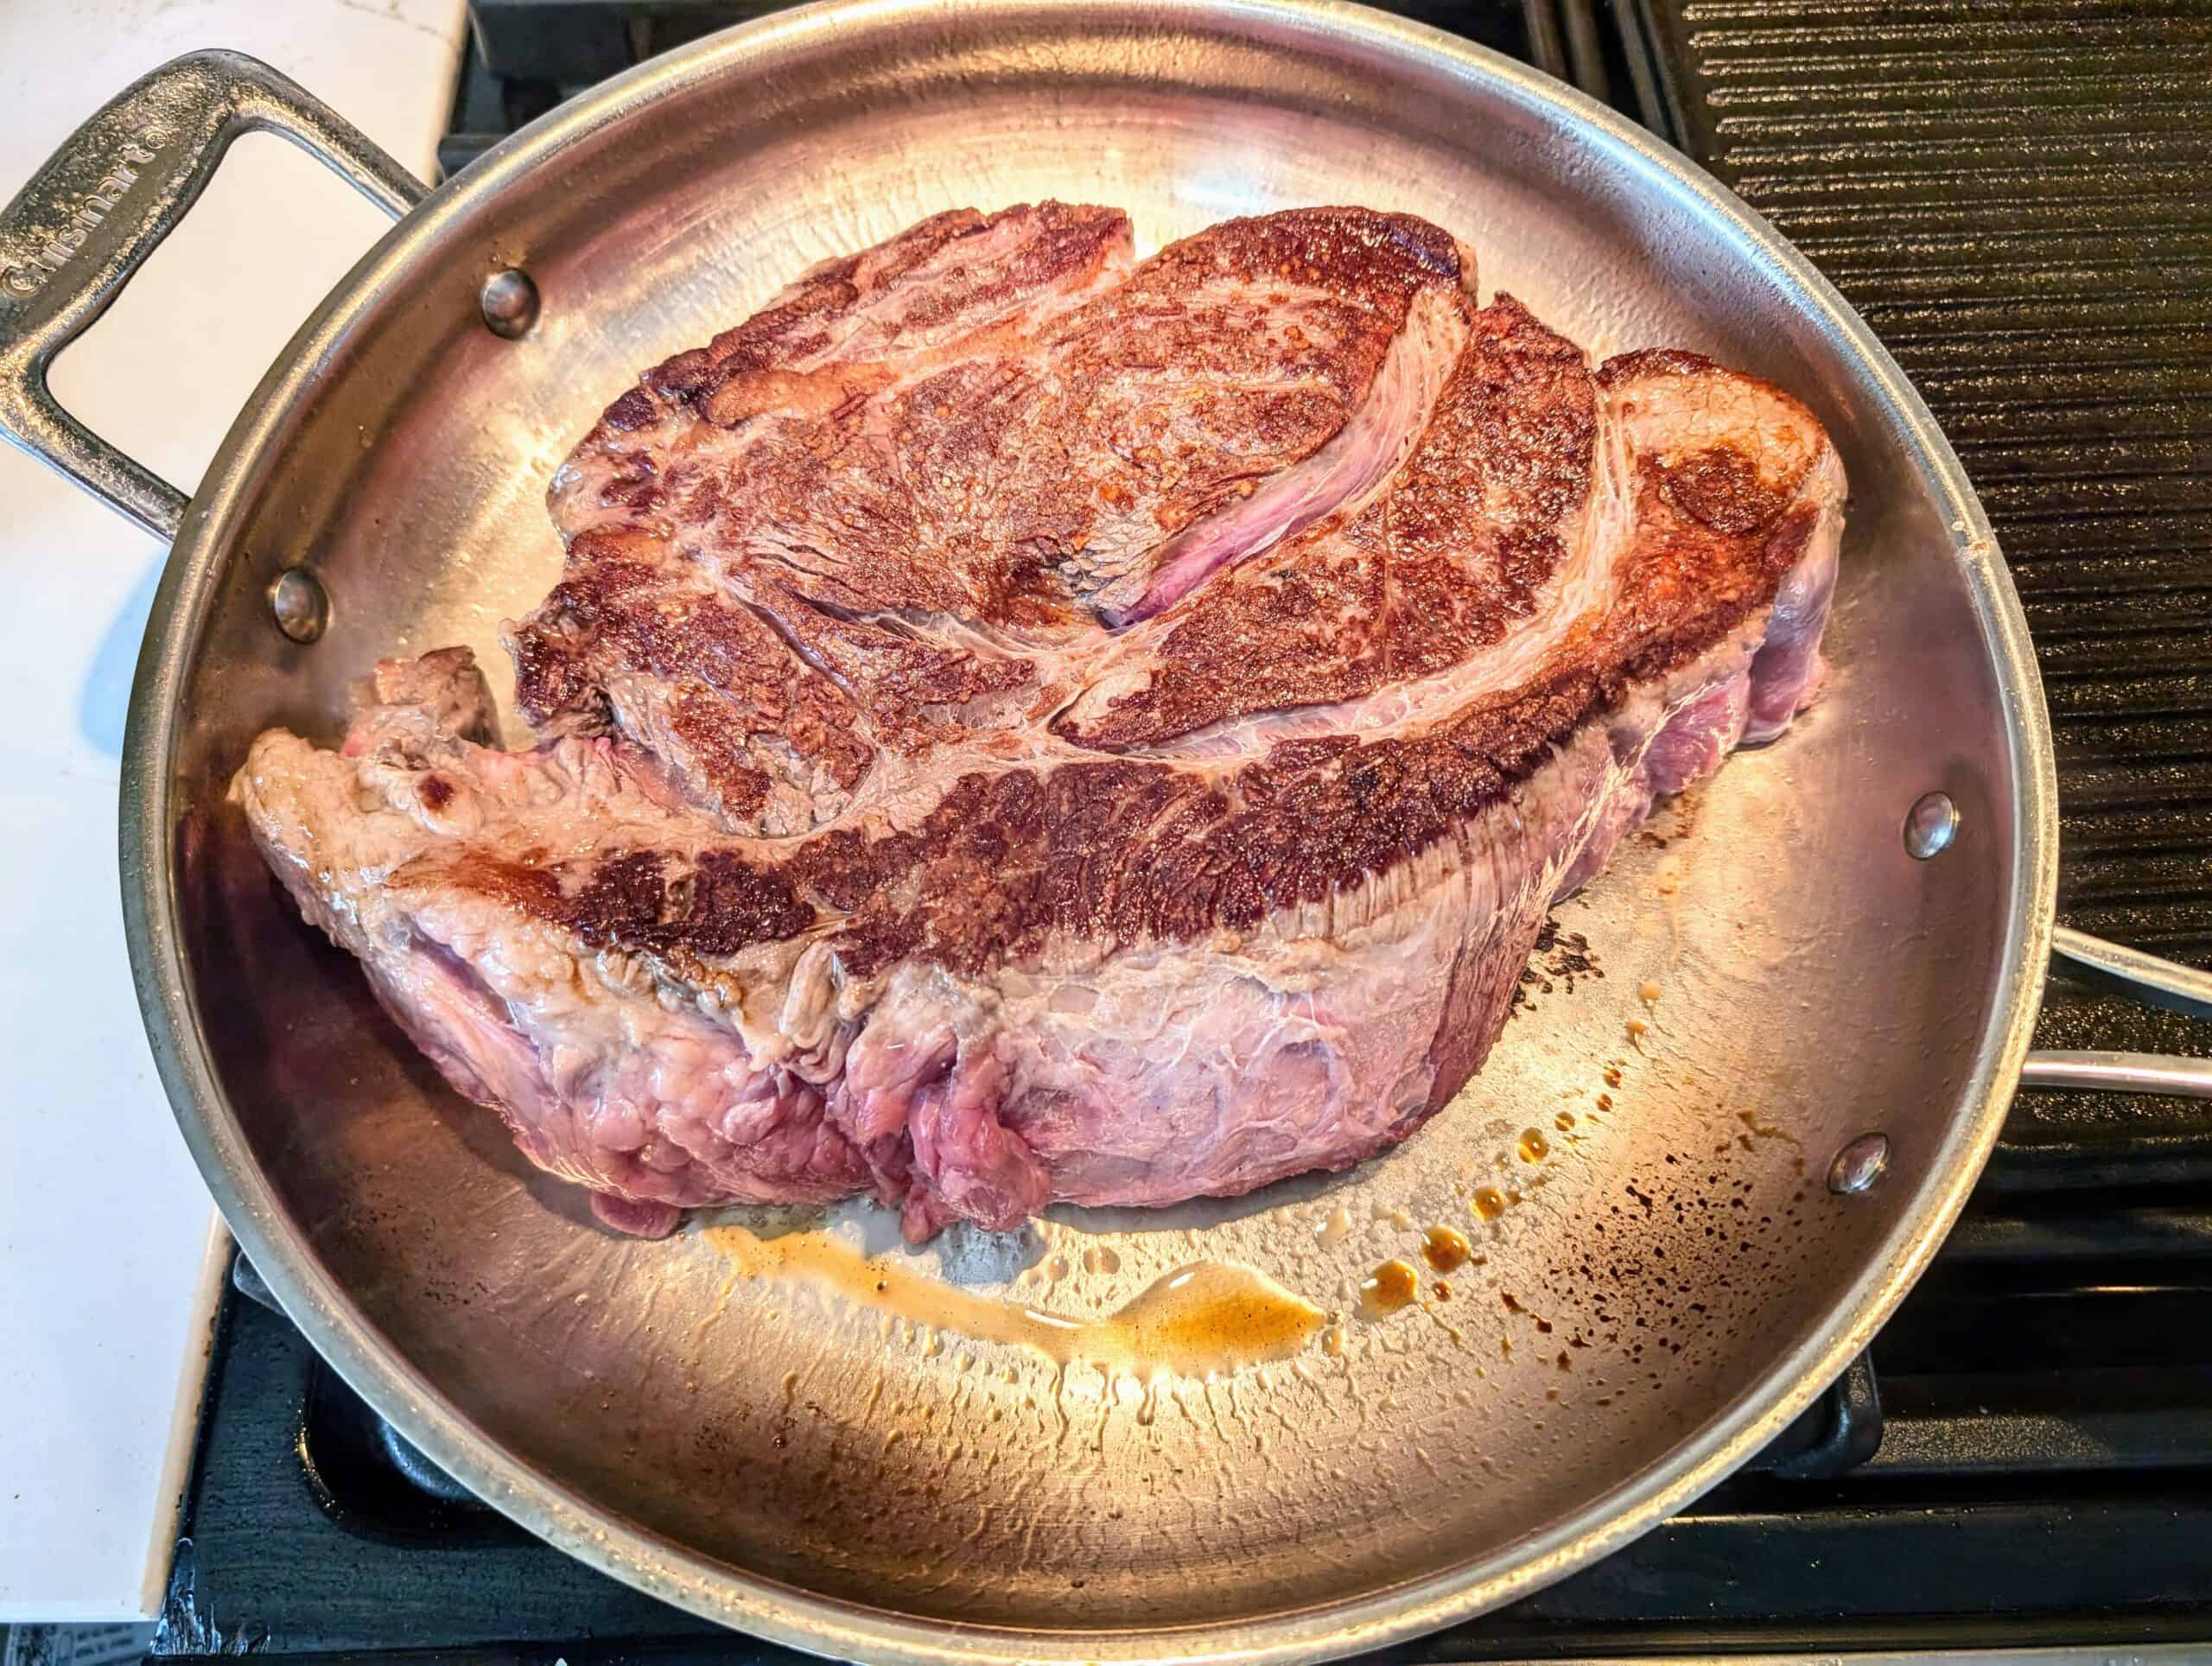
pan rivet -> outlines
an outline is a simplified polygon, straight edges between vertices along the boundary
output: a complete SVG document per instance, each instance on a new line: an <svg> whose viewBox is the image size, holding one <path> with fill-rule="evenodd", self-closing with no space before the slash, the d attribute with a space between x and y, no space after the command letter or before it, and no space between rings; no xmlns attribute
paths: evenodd
<svg viewBox="0 0 2212 1666"><path fill-rule="evenodd" d="M280 574L268 589L269 604L275 622L286 637L296 643L309 644L318 640L327 629L330 616L330 601L323 584L307 569L294 567Z"/></svg>
<svg viewBox="0 0 2212 1666"><path fill-rule="evenodd" d="M531 329L538 317L540 301L535 283L520 270L506 269L493 274L485 281L479 299L484 323L496 334L509 340L520 338Z"/></svg>
<svg viewBox="0 0 2212 1666"><path fill-rule="evenodd" d="M1870 1190L1887 1170L1891 1143L1885 1135L1875 1131L1852 1140L1839 1151L1829 1167L1827 1182L1829 1190L1840 1195L1855 1195Z"/></svg>
<svg viewBox="0 0 2212 1666"><path fill-rule="evenodd" d="M1925 793L1912 806L1904 823L1904 841L1910 855L1923 861L1942 853L1952 843L1959 824L1959 814L1950 796L1940 791Z"/></svg>

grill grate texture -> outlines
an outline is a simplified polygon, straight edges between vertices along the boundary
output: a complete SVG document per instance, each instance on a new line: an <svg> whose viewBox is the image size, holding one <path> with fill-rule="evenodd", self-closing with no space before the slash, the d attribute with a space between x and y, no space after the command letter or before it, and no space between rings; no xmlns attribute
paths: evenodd
<svg viewBox="0 0 2212 1666"><path fill-rule="evenodd" d="M2082 929L2197 964L2212 963L2212 4L2176 0L1701 0L1686 6L1645 3L1626 17L1656 60L1662 106L1644 113L1776 223L1843 290L1914 379L1957 449L1995 525L2033 631L2058 746L2062 807L2061 919ZM2133 1164L2145 1180L2212 1176L2212 1112L2201 1105L2084 1094L2024 1096L1991 1177L2000 1186L2110 1182ZM2056 982L2037 1037L2041 1046L2212 1051L2205 1027Z"/></svg>

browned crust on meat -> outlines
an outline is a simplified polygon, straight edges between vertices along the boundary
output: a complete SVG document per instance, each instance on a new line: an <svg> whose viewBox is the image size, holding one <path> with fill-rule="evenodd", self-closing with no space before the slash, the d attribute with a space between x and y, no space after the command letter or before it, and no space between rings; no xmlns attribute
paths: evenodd
<svg viewBox="0 0 2212 1666"><path fill-rule="evenodd" d="M970 703L1014 695L1034 684L1033 662L1017 657L990 658L868 620L844 618L813 607L785 588L771 586L773 616L807 655L826 665L846 685L866 691L868 723L879 745L913 755L968 733L965 713Z"/></svg>
<svg viewBox="0 0 2212 1666"><path fill-rule="evenodd" d="M699 799L736 826L766 803L771 783L750 755L765 737L763 680L818 685L792 708L807 724L792 744L813 756L817 729L910 753L1029 719L1037 695L1033 662L1014 652L983 656L931 633L931 616L1051 633L1096 629L1084 608L1085 551L1118 539L1143 549L1221 508L1325 445L1366 394L1416 292L1471 282L1453 239L1424 220L1356 208L1317 208L1227 223L1169 246L1102 296L1082 302L1083 285L1128 238L1119 211L1048 203L991 215L942 215L874 250L818 266L751 321L655 369L612 406L581 448L591 502L563 508L572 537L563 584L511 633L523 714L536 725L603 725L609 684L628 673L691 679L667 701ZM687 653L659 621L700 586L713 586L796 648ZM982 262L973 283L932 264L918 296L890 292L925 262L1001 230L1019 240L1009 258ZM869 340L898 365L852 361L838 325L888 295L891 335ZM697 424L754 426L719 450L689 443ZM905 336L950 327L918 356L896 351Z"/></svg>
<svg viewBox="0 0 2212 1666"><path fill-rule="evenodd" d="M1158 745L1215 723L1255 712L1357 698L1382 686L1446 669L1503 637L1565 556L1560 526L1589 496L1596 426L1595 386L1580 348L1549 330L1509 295L1474 315L1472 336L1393 489L1344 525L1331 519L1211 589L1162 644L1148 684L1086 721L1055 720L1055 731L1090 748L1117 752ZM1511 506L1494 518L1493 501Z"/></svg>
<svg viewBox="0 0 2212 1666"><path fill-rule="evenodd" d="M1051 420L1073 433L1122 432L1126 437L1074 495L1118 510L1141 506L1158 535L1173 535L1252 490L1260 476L1304 460L1335 435L1376 373L1415 294L1424 289L1471 289L1475 277L1450 235L1417 217L1327 206L1228 221L1163 248L1115 290L1067 321L1056 334L1070 386ZM1246 442L1236 450L1179 446L1154 426L1154 412L1115 410L1108 401L1116 375L1133 363L1185 364L1224 375L1269 371L1286 386L1257 397L1210 395L1196 385L1179 390L1176 402L1187 421L1213 408L1223 414L1210 424ZM1295 285L1330 299L1310 321L1320 327L1277 334L1199 299L1224 279L1279 300L1268 284ZM1104 519L1092 506L1081 522L1063 530L1055 555L1077 553ZM1132 315L1143 322L1135 333L1113 327ZM1251 452L1269 461L1255 471Z"/></svg>
<svg viewBox="0 0 2212 1666"><path fill-rule="evenodd" d="M1552 757L1555 746L1617 705L1627 690L1698 658L1764 605L1803 552L1819 513L1804 505L1774 525L1732 582L1683 585L1682 548L1665 542L1637 570L1625 615L1641 645L1613 664L1599 652L1508 698L1468 710L1426 734L1363 743L1348 735L1284 743L1220 782L1165 762L1118 759L963 777L913 830L874 836L837 828L802 842L786 860L766 865L726 850L704 854L696 875L656 850L622 853L593 862L518 864L474 854L442 873L603 948L713 958L812 928L825 931L849 972L862 976L907 957L969 974L1037 956L1053 936L1113 944L1192 938L1217 929L1251 930L1274 910L1317 902L1428 849L1508 795Z"/></svg>
<svg viewBox="0 0 2212 1666"><path fill-rule="evenodd" d="M1818 514L1808 506L1776 528L1740 583L1721 586L1691 607L1662 607L1647 585L1635 610L1644 633L1639 650L1610 666L1595 655L1501 703L1469 710L1427 734L1362 743L1349 736L1283 743L1219 785L1169 763L1121 760L963 778L914 832L872 840L837 830L810 842L782 870L836 923L832 935L843 961L859 975L911 956L968 973L1035 956L1054 934L1112 944L1192 938L1214 929L1251 930L1274 910L1317 902L1422 853L1501 800L1551 758L1557 745L1616 706L1628 689L1695 659L1772 599L1781 578L1802 555Z"/></svg>
<svg viewBox="0 0 2212 1666"><path fill-rule="evenodd" d="M1183 296L1217 277L1252 283L1273 277L1300 280L1366 305L1401 311L1416 287L1437 280L1471 288L1475 274L1464 269L1460 250L1452 237L1432 223L1408 214L1380 213L1358 207L1319 207L1230 220L1167 246L1134 277L1126 289L1137 296Z"/></svg>
<svg viewBox="0 0 2212 1666"><path fill-rule="evenodd" d="M1713 532L1728 537L1756 537L1775 522L1794 501L1814 459L1808 452L1801 466L1776 479L1764 476L1757 461L1732 444L1722 443L1669 460L1646 460L1668 504ZM1611 391L1643 379L1721 374L1776 401L1814 434L1821 431L1816 419L1797 399L1769 381L1738 372L1725 372L1707 356L1683 349L1643 349L1616 356L1596 372L1597 385Z"/></svg>
<svg viewBox="0 0 2212 1666"><path fill-rule="evenodd" d="M1012 218L1033 219L1038 234L1024 242L1018 264L985 266L970 276L956 270L946 282L937 283L904 321L914 331L943 327L965 312L983 319L1019 291L1043 287L1074 274L1099 269L1129 246L1128 217L1118 209L1048 201L1015 206L986 215L969 208L939 213L868 250L822 262L744 322L718 334L707 347L678 353L645 373L639 385L610 405L594 436L643 427L664 403L680 404L707 403L734 380L786 371L826 349L835 324L954 245L985 235Z"/></svg>
<svg viewBox="0 0 2212 1666"><path fill-rule="evenodd" d="M1669 503L1713 531L1731 535L1752 534L1774 521L1795 494L1762 483L1756 464L1736 447L1722 445L1701 450L1669 465L1656 463L1662 493Z"/></svg>
<svg viewBox="0 0 2212 1666"><path fill-rule="evenodd" d="M1606 610L1567 633L1538 684L1471 704L1422 733L1283 741L1228 776L1134 755L963 775L908 831L829 827L778 856L717 849L686 861L649 849L560 862L467 854L442 872L600 947L651 953L693 969L760 942L819 932L857 976L912 957L967 973L1037 956L1055 938L1118 944L1254 929L1275 910L1320 902L1453 837L1642 684L1692 662L1770 603L1820 519L1802 490L1822 442L1808 416L1809 443L1751 457L1727 442L1637 460L1634 552L1615 573ZM717 511L721 486L622 448L671 401L714 401L740 422L766 400L796 438L748 462L743 486L798 503L835 491L841 415L803 367L835 319L899 271L995 222L955 214L861 257L819 267L757 319L649 375L645 408L616 401L594 438L615 462L601 499L638 523L577 537L566 579L515 639L524 713L540 722L574 715L626 671L666 683L665 726L725 812L741 817L769 791L755 748L768 740L815 760L840 785L857 783L878 746L917 751L965 728L1036 722L1033 664L956 650L892 616L899 607L973 619L1036 618L1016 606L1126 498L1168 526L1224 486L1115 424L1119 460L1102 479L1066 469L1066 503L995 502L990 521L1016 528L1014 544L972 569L918 562L919 511L855 496L840 525L884 560L826 578L798 567L702 573L664 517ZM1600 399L1642 383L1715 373L1699 354L1639 352L1592 370L1581 352L1504 296L1483 311L1421 442L1386 493L1219 578L1164 639L1148 684L1062 733L1101 754L1133 754L1238 715L1346 700L1465 663L1535 610L1592 489ZM1263 286L1272 276L1319 292L1332 337L1302 373L1315 385L1364 386L1416 289L1464 279L1452 240L1423 221L1350 209L1236 221L1164 251L1115 291L1053 323L1065 389L1039 432L1079 435L1129 352L1179 354L1211 346L1199 296L1220 279ZM1019 372L985 359L913 380L870 419L906 448L896 479L952 481L995 458L1024 391ZM1343 398L1235 411L1236 426L1301 456L1343 420ZM1097 334L1109 308L1158 302L1160 325L1142 342ZM1304 346L1266 342L1269 363Z"/></svg>
<svg viewBox="0 0 2212 1666"><path fill-rule="evenodd" d="M874 758L861 715L847 694L789 650L782 638L739 602L707 588L671 582L656 544L632 535L595 532L577 542L593 546L508 644L517 665L517 705L526 719L539 725L588 708L607 682L626 672L646 672L666 684L667 737L681 748L682 777L704 807L734 821L754 815L767 799L773 781L761 760L769 747L814 761L835 785L849 791L866 774Z"/></svg>
<svg viewBox="0 0 2212 1666"><path fill-rule="evenodd" d="M753 943L793 936L813 923L814 913L781 874L761 869L733 851L710 850L683 864L655 849L632 850L590 860L562 859L542 852L516 860L476 848L423 859L399 869L390 882L397 891L425 883L456 886L496 900L521 913L557 925L592 949L725 957Z"/></svg>

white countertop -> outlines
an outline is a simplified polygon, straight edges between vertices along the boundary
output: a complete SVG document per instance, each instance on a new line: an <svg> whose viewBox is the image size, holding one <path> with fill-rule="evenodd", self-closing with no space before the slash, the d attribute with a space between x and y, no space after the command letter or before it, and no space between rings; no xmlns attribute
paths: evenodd
<svg viewBox="0 0 2212 1666"><path fill-rule="evenodd" d="M224 1240L154 1073L131 989L118 906L116 799L124 716L138 642L165 549L39 464L0 446L0 699L12 713L0 800L0 1047L16 1085L0 1126L0 1311L10 1332L0 1355L0 1619L95 1619L152 1615L160 1604L190 1451ZM251 135L236 144L200 203L110 312L54 368L56 396L96 430L188 491L257 378L300 321L383 229L383 216L305 155L274 137ZM73 128L145 70L188 50L222 45L259 55L321 97L427 181L450 107L464 22L464 0L85 0L78 5L0 7L0 198L12 196Z"/></svg>

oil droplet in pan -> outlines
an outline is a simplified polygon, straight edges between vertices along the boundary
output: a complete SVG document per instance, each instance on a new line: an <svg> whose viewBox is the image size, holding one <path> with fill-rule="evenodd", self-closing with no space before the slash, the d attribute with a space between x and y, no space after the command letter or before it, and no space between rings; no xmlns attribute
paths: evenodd
<svg viewBox="0 0 2212 1666"><path fill-rule="evenodd" d="M1516 1149L1522 1161L1533 1164L1541 1161L1548 1154L1549 1149L1548 1141L1540 1129L1532 1127L1523 1130L1519 1138Z"/></svg>
<svg viewBox="0 0 2212 1666"><path fill-rule="evenodd" d="M1465 1236L1449 1226L1435 1225L1427 1228L1424 1235L1422 1256L1432 1269L1440 1274L1447 1274L1467 1263L1472 1255L1471 1246Z"/></svg>
<svg viewBox="0 0 2212 1666"><path fill-rule="evenodd" d="M1473 1194L1471 1203L1473 1211L1478 1218L1485 1222L1495 1221L1503 1214L1508 1204L1502 1192L1492 1186L1483 1186L1477 1189Z"/></svg>
<svg viewBox="0 0 2212 1666"><path fill-rule="evenodd" d="M1371 1321L1402 1309L1416 1299L1419 1287L1418 1275L1410 1264L1393 1258L1378 1265L1359 1286L1359 1316Z"/></svg>

